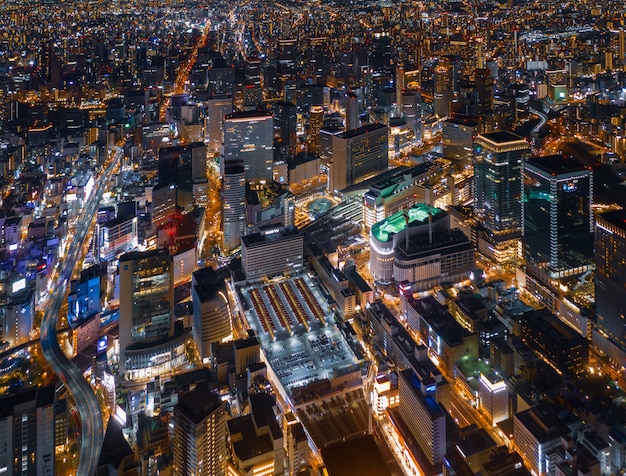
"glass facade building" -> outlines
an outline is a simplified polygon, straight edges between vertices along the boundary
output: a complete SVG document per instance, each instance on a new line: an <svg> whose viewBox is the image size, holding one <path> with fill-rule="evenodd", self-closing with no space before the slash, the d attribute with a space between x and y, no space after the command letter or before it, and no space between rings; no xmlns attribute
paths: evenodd
<svg viewBox="0 0 626 476"><path fill-rule="evenodd" d="M592 172L577 162L559 155L532 158L523 164L523 244L525 258L536 266L549 268L551 274L573 272L590 263L593 257L593 216L592 207L593 183Z"/></svg>

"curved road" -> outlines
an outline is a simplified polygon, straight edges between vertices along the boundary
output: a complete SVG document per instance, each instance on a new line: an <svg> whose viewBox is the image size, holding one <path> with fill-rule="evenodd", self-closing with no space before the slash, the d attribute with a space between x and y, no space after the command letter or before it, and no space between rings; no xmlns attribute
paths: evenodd
<svg viewBox="0 0 626 476"><path fill-rule="evenodd" d="M59 346L56 329L61 307L66 298L68 285L75 266L81 256L84 242L97 210L101 198L109 183L112 174L122 155L122 148L115 148L114 154L104 172L98 179L95 187L76 223L74 234L54 287L56 291L52 299L46 307L41 325L40 340L44 355L56 373L74 398L81 420L81 435L82 439L77 475L82 476L93 475L96 471L104 436L102 416L98 400L90 385L78 369L65 355Z"/></svg>

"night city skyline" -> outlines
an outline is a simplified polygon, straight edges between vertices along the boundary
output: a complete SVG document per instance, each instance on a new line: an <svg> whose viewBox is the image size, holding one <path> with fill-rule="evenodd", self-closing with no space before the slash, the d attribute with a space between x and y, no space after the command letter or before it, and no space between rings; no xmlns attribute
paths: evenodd
<svg viewBox="0 0 626 476"><path fill-rule="evenodd" d="M615 0L377 0L182 1L178 0L8 0L0 3L0 475L418 476L606 476L626 472L626 9Z"/></svg>

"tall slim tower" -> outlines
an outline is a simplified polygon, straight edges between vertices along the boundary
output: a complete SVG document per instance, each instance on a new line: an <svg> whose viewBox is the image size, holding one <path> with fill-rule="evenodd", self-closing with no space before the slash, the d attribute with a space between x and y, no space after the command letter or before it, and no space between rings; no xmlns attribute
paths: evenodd
<svg viewBox="0 0 626 476"><path fill-rule="evenodd" d="M619 210L605 213L597 216L594 245L596 270L595 275L595 299L597 311L597 323L600 330L600 334L609 344L606 349L607 356L618 362L623 362L626 357L626 327L624 323L626 319L626 274L626 268L623 264L626 257L626 210Z"/></svg>
<svg viewBox="0 0 626 476"><path fill-rule="evenodd" d="M406 90L401 94L400 101L404 118L408 128L415 134L415 142L420 143L422 142L422 132L421 109L421 96L420 92L413 90Z"/></svg>
<svg viewBox="0 0 626 476"><path fill-rule="evenodd" d="M323 127L324 123L324 109L320 106L311 106L309 113L310 126L309 130L308 149L311 152L317 154L319 153L320 142L320 131Z"/></svg>
<svg viewBox="0 0 626 476"><path fill-rule="evenodd" d="M433 105L435 114L441 118L448 117L450 113L451 94L452 90L449 67L442 65L440 65L435 68L434 77L434 92Z"/></svg>
<svg viewBox="0 0 626 476"><path fill-rule="evenodd" d="M231 96L227 96L223 97L218 97L210 98L207 102L207 109L208 115L206 127L207 144L209 151L216 154L220 152L221 147L223 140L223 125L224 117L233 112L233 102Z"/></svg>
<svg viewBox="0 0 626 476"><path fill-rule="evenodd" d="M227 429L226 422L227 416L226 403L217 395L211 392L206 384L201 383L192 391L180 397L179 402L174 408L173 417L174 434L173 443L174 460L173 465L173 472L175 476L190 476L195 475L218 476L224 476L226 472L227 454L226 449Z"/></svg>
<svg viewBox="0 0 626 476"><path fill-rule="evenodd" d="M241 237L245 232L245 210L246 176L244 167L241 162L229 162L224 167L222 194L223 247L227 250L231 250L239 246Z"/></svg>
<svg viewBox="0 0 626 476"><path fill-rule="evenodd" d="M474 146L474 209L476 214L481 217L484 227L493 234L498 235L517 233L521 232L521 196L522 188L521 179L522 161L530 157L530 147L524 138L510 132L496 132L477 136Z"/></svg>
<svg viewBox="0 0 626 476"><path fill-rule="evenodd" d="M349 91L345 96L346 106L345 131L353 130L358 128L360 124L359 117L359 112L358 97L353 91Z"/></svg>

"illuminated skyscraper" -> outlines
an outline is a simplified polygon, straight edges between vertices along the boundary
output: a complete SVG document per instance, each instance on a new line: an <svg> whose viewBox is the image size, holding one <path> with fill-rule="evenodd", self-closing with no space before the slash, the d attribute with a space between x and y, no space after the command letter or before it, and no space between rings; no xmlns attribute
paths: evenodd
<svg viewBox="0 0 626 476"><path fill-rule="evenodd" d="M297 127L297 106L291 103L279 101L274 104L274 126L278 131L278 135L275 139L275 145L277 153L277 160L286 160L295 155L297 143L296 131Z"/></svg>
<svg viewBox="0 0 626 476"><path fill-rule="evenodd" d="M434 96L433 103L434 113L441 118L448 117L450 114L450 109L452 92L452 88L450 74L450 68L440 64L435 70L434 75Z"/></svg>
<svg viewBox="0 0 626 476"><path fill-rule="evenodd" d="M574 160L557 155L542 157L535 157L523 163L523 234L524 254L527 261L536 266L547 267L553 279L567 275L582 266L589 266L593 257L593 180L591 171Z"/></svg>
<svg viewBox="0 0 626 476"><path fill-rule="evenodd" d="M346 116L345 121L345 130L347 131L352 130L358 128L360 123L359 116L359 110L358 97L353 91L349 91L345 97L346 104L345 111Z"/></svg>
<svg viewBox="0 0 626 476"><path fill-rule="evenodd" d="M383 124L376 123L361 127L357 129L332 136L332 162L330 166L330 190L341 190L354 184L360 183L374 176L387 169L388 165L388 128Z"/></svg>
<svg viewBox="0 0 626 476"><path fill-rule="evenodd" d="M401 95L400 100L403 116L409 129L414 133L414 140L418 143L422 143L422 132L421 109L421 95L418 91L412 90L406 90Z"/></svg>
<svg viewBox="0 0 626 476"><path fill-rule="evenodd" d="M172 422L174 427L173 448L173 475L178 476L224 476L226 471L227 453L226 449L227 429L226 423L227 415L226 403L217 395L213 393L205 384L198 384L194 390L181 396L178 403L174 408Z"/></svg>
<svg viewBox="0 0 626 476"><path fill-rule="evenodd" d="M136 367L136 363L125 357L130 347L143 347L147 344L155 343L167 338L173 336L173 284L174 280L173 259L167 250L160 249L152 251L127 253L121 256L119 262L119 283L120 301L119 312L120 372L129 371Z"/></svg>
<svg viewBox="0 0 626 476"><path fill-rule="evenodd" d="M620 210L605 213L597 216L595 231L595 297L597 316L597 323L602 340L606 340L609 345L602 345L603 350L616 362L623 362L626 357L626 296L626 267L624 263L626 259L626 211Z"/></svg>
<svg viewBox="0 0 626 476"><path fill-rule="evenodd" d="M475 213L482 218L484 227L493 234L504 234L519 233L521 229L521 179L522 161L530 157L530 148L527 142L521 137L509 132L496 132L477 136L475 141L474 150L474 168L475 192L474 205Z"/></svg>
<svg viewBox="0 0 626 476"><path fill-rule="evenodd" d="M271 113L260 111L251 111L249 112L238 112L225 116L224 123L224 135L223 162L231 160L242 160L246 173L246 181L268 181L272 179L273 152L273 118ZM224 171L222 167L222 175Z"/></svg>
<svg viewBox="0 0 626 476"><path fill-rule="evenodd" d="M208 143L207 145L210 152L219 154L223 140L223 122L225 116L232 113L233 109L233 104L232 97L228 96L224 97L216 97L212 98L207 101L207 109L208 117L206 123L206 135Z"/></svg>
<svg viewBox="0 0 626 476"><path fill-rule="evenodd" d="M240 162L230 162L225 165L223 175L222 198L223 243L225 250L231 250L239 246L241 236L245 233L246 222L245 221L245 213L246 177L244 167Z"/></svg>
<svg viewBox="0 0 626 476"><path fill-rule="evenodd" d="M309 113L310 123L309 133L308 148L309 152L317 154L319 153L320 135L320 131L324 124L324 109L320 106L311 106Z"/></svg>

